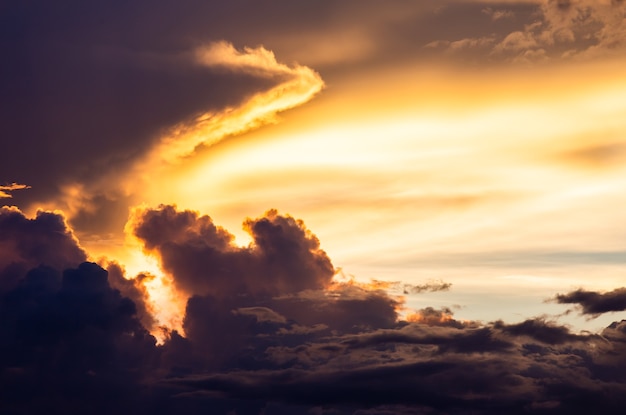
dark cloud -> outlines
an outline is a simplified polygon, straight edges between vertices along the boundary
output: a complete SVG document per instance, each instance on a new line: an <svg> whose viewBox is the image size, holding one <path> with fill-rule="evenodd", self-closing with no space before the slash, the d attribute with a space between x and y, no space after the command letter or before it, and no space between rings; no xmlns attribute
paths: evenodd
<svg viewBox="0 0 626 415"><path fill-rule="evenodd" d="M405 294L416 294L424 292L428 292L447 291L452 287L452 284L441 281L433 281L422 284L416 285L404 284L403 289Z"/></svg>
<svg viewBox="0 0 626 415"><path fill-rule="evenodd" d="M277 405L296 405L343 414L362 412L385 413L392 407L402 413L448 413L471 414L520 413L555 414L586 413L597 408L615 414L624 403L624 384L615 380L616 372L612 367L601 363L596 352L605 353L602 339L586 336L556 341L550 336L536 340L538 321L531 321L509 326L502 323L478 328L430 327L416 324L348 336L324 336L293 347L271 347L269 356L284 365L279 368L234 371L182 377L171 382L196 390L208 391L225 399L272 402Z"/></svg>
<svg viewBox="0 0 626 415"><path fill-rule="evenodd" d="M0 413L91 413L108 414L122 409L126 411L136 406L133 399L140 391L140 382L144 380L157 357L154 339L135 317L136 308L133 302L108 286L107 272L94 263L84 263L75 269L68 269L61 274L53 268L41 266L30 270L14 289L0 297L0 324L2 335L0 342Z"/></svg>
<svg viewBox="0 0 626 415"><path fill-rule="evenodd" d="M137 211L130 228L187 297L182 333L170 331L161 346L148 331L158 330L145 286L154 276L142 274L128 280L122 265L110 261L103 267L90 262L61 214L43 211L30 219L13 207L0 209L0 413L7 414L125 414L522 414L622 413L626 400L626 322L613 323L598 335L576 334L563 325L538 318L511 324L496 319L488 324L455 320L449 308L424 306L402 321L397 313L404 306L392 291L415 293L448 290L451 284L436 281L418 285L394 283L387 287L333 282L335 269L315 236L297 219L273 211L244 223L253 241L247 248L234 245L232 235L198 213L165 206ZM226 39L240 48L262 45L276 52L280 62L318 64L324 74L340 76L355 65L386 65L441 52L440 47L474 60L533 59L571 51L571 56L623 49L622 2L501 2L380 2L372 0L264 3L247 0L225 2L152 0L95 2L38 0L0 3L0 42L4 58L0 70L0 133L4 140L0 160L0 197L19 205L64 195L72 206L72 222L84 235L104 236L135 200L114 181L104 186L108 172L125 171L148 152L170 127L195 119L198 114L237 106L249 97L295 79L294 66L249 66L233 47L229 60L218 61L205 45ZM585 315L625 310L622 288L605 294L581 290L556 296L558 303L579 305ZM586 149L581 156L593 162L613 161L622 148L617 145ZM570 260L581 253L551 253L530 259ZM247 53L270 53L263 49L249 49Z"/></svg>
<svg viewBox="0 0 626 415"><path fill-rule="evenodd" d="M626 323L616 321L599 334L576 334L558 323L537 317L513 324L498 320L487 324L455 320L449 308L424 307L402 322L397 315L402 303L377 285L332 281L334 269L315 236L299 220L270 211L263 217L244 222L254 241L247 247L236 247L230 234L199 213L164 206L137 211L131 226L147 250L157 255L176 283L189 294L184 317L184 334L171 331L160 346L147 330L154 326L144 284L153 277L146 274L127 281L122 266L110 261L105 268L83 261L85 256L59 214L41 212L35 219L28 219L16 209L4 208L0 217L1 242L12 249L3 249L0 300L0 412L9 414L50 413L271 414L538 414L619 413L626 403ZM617 309L617 305L599 307L601 301L620 297L620 290L602 294L579 291L558 296L559 302L587 305L590 310Z"/></svg>
<svg viewBox="0 0 626 415"><path fill-rule="evenodd" d="M141 382L145 381L157 361L155 341L137 318L137 307L134 302L109 286L108 273L96 264L84 262L86 257L61 215L49 212L39 212L35 218L29 219L16 209L4 207L0 211L0 375L0 412L9 414L44 413L94 413L105 414L136 407L134 397L141 392Z"/></svg>
<svg viewBox="0 0 626 415"><path fill-rule="evenodd" d="M108 273L108 278L110 286L119 291L123 297L129 298L135 305L137 316L144 327L151 331L155 329L156 322L153 316L154 311L147 300L149 295L144 284L156 277L147 273L141 273L129 279L124 270L117 262L110 262L105 266Z"/></svg>
<svg viewBox="0 0 626 415"><path fill-rule="evenodd" d="M332 263L324 251L320 249L318 239L305 228L303 223L288 216L281 216L275 211L268 211L264 217L257 219L248 219L244 225L254 242L248 247L241 248L232 244L233 236L223 229L214 225L210 218L191 211L178 211L172 206L162 206L157 209L149 209L136 216L132 231L144 244L146 249L158 255L165 270L172 274L177 285L186 292L201 295L225 296L230 295L273 296L295 293L308 289L321 289L329 284L334 273Z"/></svg>
<svg viewBox="0 0 626 415"><path fill-rule="evenodd" d="M564 294L558 294L554 299L557 303L564 304L576 304L580 306L582 314L588 314L594 316L604 313L622 311L626 310L626 288L619 288L609 292L602 293L580 289Z"/></svg>
<svg viewBox="0 0 626 415"><path fill-rule="evenodd" d="M0 122L3 141L9 143L0 154L0 180L29 184L33 190L14 195L14 203L21 207L59 197L66 186L84 184L81 197L97 207L100 201L111 202L125 195L111 182L104 189L90 189L106 173L123 171L150 149L167 129L192 119L197 115L236 106L252 95L267 90L293 78L293 74L269 69L262 73L230 70L200 62L196 55L197 47L225 39L216 24L223 21L224 8L204 2L181 3L165 1L139 1L132 5L119 1L109 2L106 7L71 0L58 4L41 1L26 3L5 2L0 13L0 41L4 58L0 73ZM237 46L258 46L257 41Z"/></svg>
<svg viewBox="0 0 626 415"><path fill-rule="evenodd" d="M567 327L554 323L549 322L543 319L536 318L527 320L520 323L507 325L501 321L495 322L494 327L500 329L505 333L520 337L521 336L528 336L537 341L549 344L563 344L569 342L588 339L588 336L582 336L571 333Z"/></svg>
<svg viewBox="0 0 626 415"><path fill-rule="evenodd" d="M73 234L66 224L64 218L61 214L39 211L34 219L28 218L16 208L0 207L0 292L13 287L14 283L30 269L41 265L59 269L75 266L87 259L86 253L82 250Z"/></svg>
<svg viewBox="0 0 626 415"><path fill-rule="evenodd" d="M260 335L275 335L279 332L286 336L306 337L307 334L333 331L356 332L395 325L397 302L382 291L371 291L347 285L328 290L335 271L330 260L320 247L318 239L305 227L302 221L269 210L262 218L246 220L244 225L254 241L247 247L238 247L233 244L233 236L223 229L214 225L210 218L191 211L178 211L172 206L162 206L158 209L148 209L136 215L133 224L133 232L144 244L145 248L159 257L165 270L173 276L175 284L184 291L192 295L187 304L184 326L186 334L192 345L202 345L195 351L210 367L232 367L242 355L242 349L252 356L260 346L267 347Z"/></svg>

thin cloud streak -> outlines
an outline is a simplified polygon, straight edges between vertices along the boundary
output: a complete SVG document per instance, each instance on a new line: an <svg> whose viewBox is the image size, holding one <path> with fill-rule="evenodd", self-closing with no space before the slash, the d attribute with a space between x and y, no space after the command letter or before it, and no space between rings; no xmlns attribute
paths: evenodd
<svg viewBox="0 0 626 415"><path fill-rule="evenodd" d="M147 158L146 164L172 163L191 155L199 145L210 146L227 137L240 134L265 124L275 122L278 113L306 103L322 90L324 83L319 75L309 68L297 65L291 67L277 62L273 53L261 47L255 49L247 48L240 52L227 42L217 42L205 47L199 48L196 52L198 62L209 67L218 67L230 72L242 73L263 78L280 78L284 80L271 89L255 95L237 107L224 109L218 112L209 112L197 116L193 122L181 124L172 128L171 132L165 135ZM145 167L141 162L140 170Z"/></svg>
<svg viewBox="0 0 626 415"><path fill-rule="evenodd" d="M0 199L3 198L12 198L12 192L16 190L30 189L32 187L31 186L20 184L14 182L10 184L6 185L0 185Z"/></svg>

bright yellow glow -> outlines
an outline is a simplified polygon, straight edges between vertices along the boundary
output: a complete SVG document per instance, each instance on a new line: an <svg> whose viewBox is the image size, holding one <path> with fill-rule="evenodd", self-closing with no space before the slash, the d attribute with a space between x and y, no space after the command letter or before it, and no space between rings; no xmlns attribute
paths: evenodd
<svg viewBox="0 0 626 415"><path fill-rule="evenodd" d="M324 84L319 75L310 68L297 65L289 66L277 62L273 53L263 48L246 48L240 52L227 42L218 42L196 50L196 58L199 63L208 66L218 66L230 71L247 73L255 76L280 79L274 87L254 95L238 106L199 115L193 121L182 123L171 128L148 153L129 170L105 175L96 183L91 183L89 188L79 182L66 185L61 198L53 203L62 205L70 217L80 211L92 211L90 198L93 193L120 193L138 203L155 201L155 205L162 203L175 203L167 186L179 187L180 183L169 182L169 177L202 145L209 147L228 137L276 122L279 113L307 102L323 88ZM132 237L127 230L126 240L87 241L87 246L93 256L114 258L122 264L131 277L141 273L150 273L154 278L145 280L144 284L149 294L149 302L158 326L183 333L183 318L187 296L177 290L173 282L173 277L163 272L157 259L147 255L141 248L141 244ZM161 341L167 334L159 330L153 334ZM115 229L117 237L121 239L120 230Z"/></svg>
<svg viewBox="0 0 626 415"><path fill-rule="evenodd" d="M125 230L126 236L123 253L118 260L123 264L129 277L134 278L140 274L148 274L152 277L144 280L143 284L148 294L147 302L149 306L156 323L152 333L161 344L171 331L175 330L184 336L183 320L188 296L176 288L172 276L163 270L158 259L143 250L140 241L131 233L133 224L142 207L133 208Z"/></svg>
<svg viewBox="0 0 626 415"><path fill-rule="evenodd" d="M127 246L126 255L122 256L121 260L126 270L127 277L135 278L140 274L149 274L150 278L144 279L142 283L148 294L146 301L156 323L152 333L160 344L167 338L169 331L175 330L184 336L183 320L187 297L175 288L171 275L163 272L157 259L144 253L137 245L133 247Z"/></svg>
<svg viewBox="0 0 626 415"><path fill-rule="evenodd" d="M624 163L580 168L576 157L585 157L587 149L623 143L626 130L626 81L610 66L546 69L524 73L455 75L448 72L449 78L423 71L424 79L411 82L406 74L378 76L390 80L384 87L364 89L358 78L349 86L329 87L324 96L290 116L281 124L254 132L205 152L178 169L167 181L168 197L179 204L206 212L244 241L245 232L237 232L241 219L274 207L304 219L316 233L335 264L362 278L398 278L379 274L392 270L410 278L461 278L465 274L486 276L471 280L473 284L491 285L492 277L511 275L511 270L493 271L487 258L482 265L464 265L467 256L498 252L615 251L624 246L619 207L626 202L626 168ZM568 274L538 266L531 271L541 278ZM580 274L573 266L569 268L573 282ZM406 82L399 93L398 79ZM155 203L163 194L148 198Z"/></svg>
<svg viewBox="0 0 626 415"><path fill-rule="evenodd" d="M604 290L620 285L624 274L619 262L592 259L623 250L623 207L626 203L626 83L619 64L604 63L598 66L548 67L516 72L495 67L485 74L434 68L374 72L328 85L324 94L302 107L286 113L281 123L273 124L277 113L309 101L323 86L316 73L299 67L278 69L294 71L293 82L252 98L240 107L198 117L194 123L178 126L131 172L119 179L128 193L150 206L167 203L204 212L235 235L239 244L250 243L249 235L241 229L241 221L273 207L302 219L319 238L335 265L364 280L419 282L436 278L453 283L456 290L529 289L539 297L538 304L557 290L590 284L589 275L594 275L593 286ZM186 297L175 293L153 259L145 258L136 244L133 258L120 261L135 272L147 270L158 276L150 290L161 323L180 330ZM199 58L227 62L240 70L264 71L273 65L273 56L258 50L259 57L240 56L230 50L217 48ZM80 202L80 191L68 189L68 199ZM588 263L571 261L580 252L590 259ZM197 148L203 142L211 148Z"/></svg>

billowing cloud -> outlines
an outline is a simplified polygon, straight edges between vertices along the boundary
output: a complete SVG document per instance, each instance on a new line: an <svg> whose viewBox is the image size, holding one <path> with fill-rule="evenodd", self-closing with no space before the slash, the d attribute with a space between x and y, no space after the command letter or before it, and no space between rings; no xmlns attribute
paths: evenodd
<svg viewBox="0 0 626 415"><path fill-rule="evenodd" d="M555 414L582 413L595 408L610 412L615 411L623 404L624 385L615 381L615 372L601 362L603 353L610 353L602 339L592 336L573 336L565 329L533 320L510 326L501 323L484 327L431 327L416 323L400 325L396 328L344 336L331 336L298 346L268 349L270 358L279 363L281 367L226 372L182 377L170 382L195 390L210 391L211 395L251 402L271 402L288 413L297 413L316 407L341 414L364 413L453 413L468 414L522 413ZM615 334L615 346L623 339ZM618 325L607 330L617 333Z"/></svg>
<svg viewBox="0 0 626 415"><path fill-rule="evenodd" d="M3 208L0 222L2 239L12 250L3 250L0 299L0 387L0 410L7 412L35 412L54 407L63 412L121 412L148 413L158 406L160 413L194 414L199 412L269 414L324 413L493 414L499 413L568 414L592 410L614 413L625 403L626 336L623 322L615 322L599 334L577 334L557 322L538 317L511 324L494 318L492 323L456 320L450 308L426 306L401 320L402 298L390 296L382 283L362 284L334 279L335 269L316 238L300 220L272 211L244 223L253 240L246 248L234 245L232 236L207 216L169 206L137 209L129 226L149 254L155 255L178 287L188 295L184 315L184 334L171 330L159 346L149 332L155 310L144 284L154 276L140 275L130 281L121 266L111 261L105 270L95 263L83 262L86 257L60 214L42 212L32 220L14 208ZM592 312L604 310L616 311L620 289L603 295L580 291L556 297L561 303L579 303ZM415 292L447 289L447 283L433 281L413 287ZM385 287L394 293L397 282Z"/></svg>
<svg viewBox="0 0 626 415"><path fill-rule="evenodd" d="M132 226L134 234L143 242L147 250L159 255L164 270L172 274L177 285L186 292L204 295L236 295L242 293L260 296L273 296L294 293L309 289L320 289L329 284L334 272L333 266L325 252L320 248L318 239L305 228L303 222L287 216L281 216L275 211L268 211L264 217L257 219L248 219L244 226L254 241L249 247L239 248L233 244L233 236L225 230L213 224L210 218L188 210L178 212L174 206L162 206L157 209L150 209L136 212Z"/></svg>
<svg viewBox="0 0 626 415"><path fill-rule="evenodd" d="M79 245L71 230L67 227L65 219L61 214L49 212L38 212L36 218L28 218L16 208L6 207L0 207L0 292L12 288L16 282L30 269L39 266L48 266L60 270L77 265L87 259L87 255Z"/></svg>
<svg viewBox="0 0 626 415"><path fill-rule="evenodd" d="M139 393L139 383L148 373L147 369L156 357L155 340L136 318L137 309L134 303L109 285L106 271L95 264L84 262L87 257L60 214L40 211L35 218L27 218L18 209L3 207L0 211L0 341L0 412L9 413L40 412L44 411L76 413L86 411L103 414L115 411L125 405L134 406L132 397ZM110 394L118 396L115 402L104 398Z"/></svg>

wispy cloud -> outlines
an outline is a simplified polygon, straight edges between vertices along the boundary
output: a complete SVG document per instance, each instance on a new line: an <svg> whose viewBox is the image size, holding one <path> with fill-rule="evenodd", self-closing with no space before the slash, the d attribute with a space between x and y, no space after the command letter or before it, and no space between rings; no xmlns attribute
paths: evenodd
<svg viewBox="0 0 626 415"><path fill-rule="evenodd" d="M29 189L32 187L31 186L20 184L14 182L10 184L6 185L0 185L0 198L12 198L12 196L11 192L15 191L16 190Z"/></svg>

